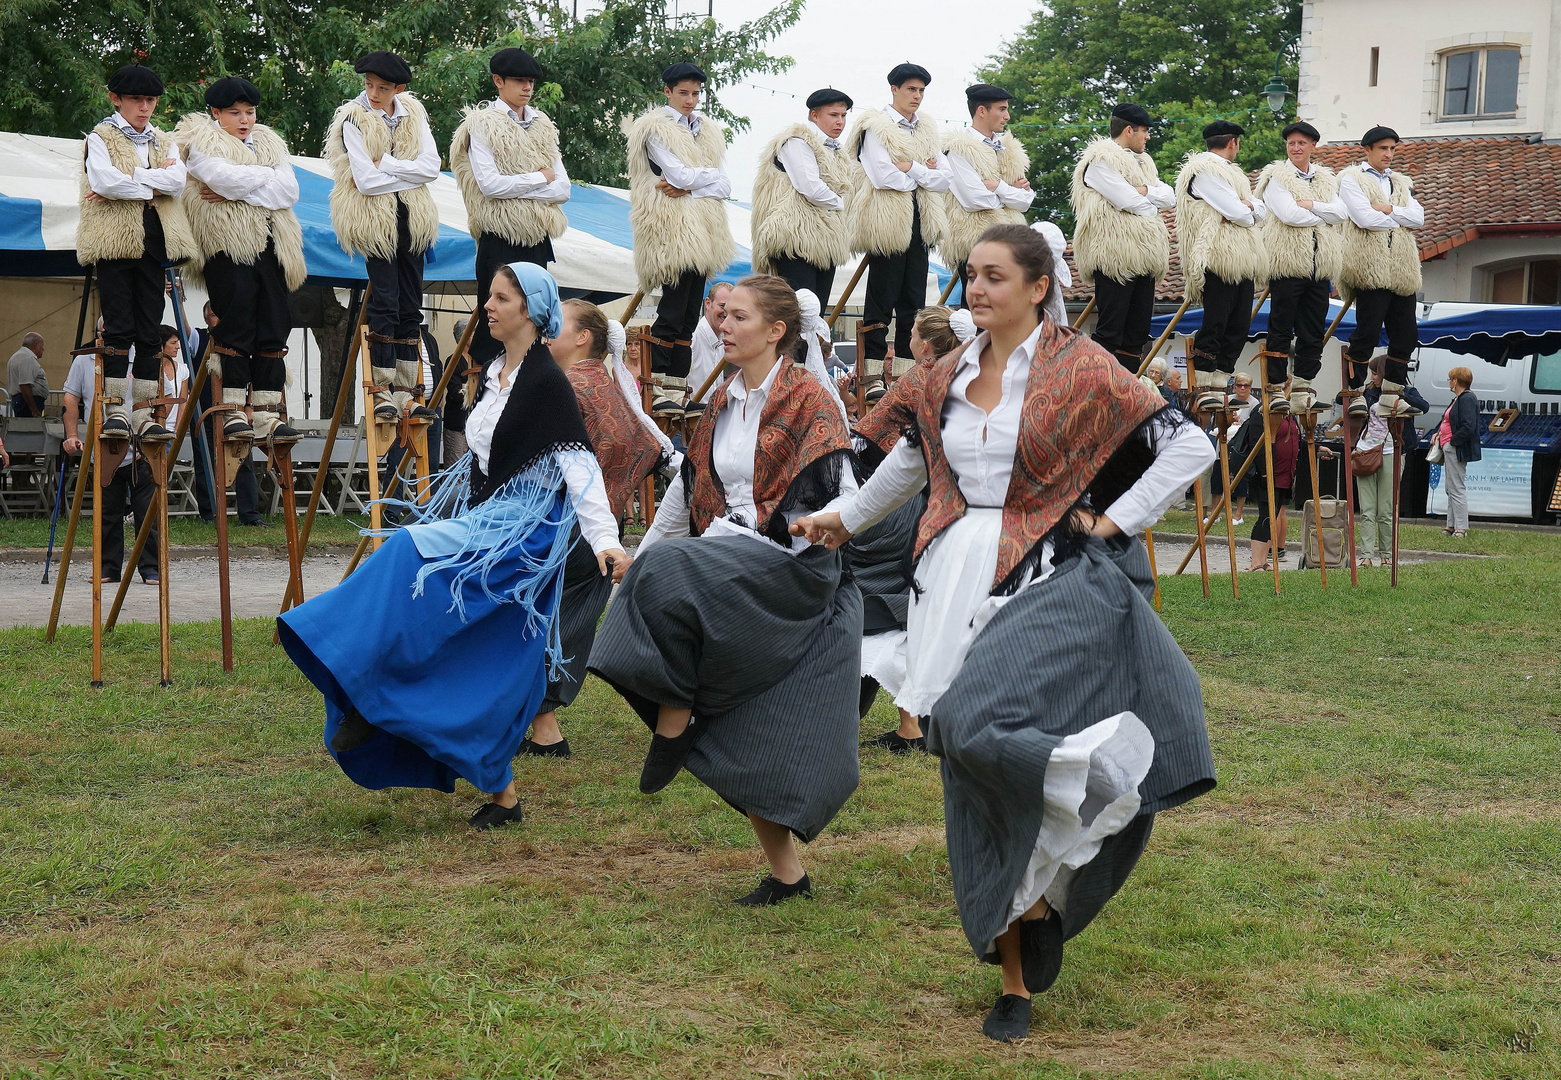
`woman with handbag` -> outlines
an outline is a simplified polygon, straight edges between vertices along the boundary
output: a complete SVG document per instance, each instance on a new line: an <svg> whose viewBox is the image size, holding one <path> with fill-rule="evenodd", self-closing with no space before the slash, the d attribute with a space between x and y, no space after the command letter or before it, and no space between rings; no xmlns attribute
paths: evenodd
<svg viewBox="0 0 1561 1080"><path fill-rule="evenodd" d="M1481 460L1478 400L1471 390L1473 376L1469 368L1460 366L1448 370L1448 384L1455 397L1444 413L1438 429L1432 440L1432 453L1428 453L1428 460L1442 465L1444 490L1447 497L1447 521L1442 535L1465 538L1468 530L1468 510L1465 483L1465 469L1469 462ZM1433 459L1431 454L1440 451L1439 461Z"/></svg>
<svg viewBox="0 0 1561 1080"><path fill-rule="evenodd" d="M1351 430L1357 434L1353 444L1351 464L1358 495L1357 535L1358 565L1364 569L1376 565L1386 566L1390 563L1392 548L1392 489L1394 441L1390 436L1387 424L1375 411L1369 411L1363 430L1357 431L1353 423Z"/></svg>

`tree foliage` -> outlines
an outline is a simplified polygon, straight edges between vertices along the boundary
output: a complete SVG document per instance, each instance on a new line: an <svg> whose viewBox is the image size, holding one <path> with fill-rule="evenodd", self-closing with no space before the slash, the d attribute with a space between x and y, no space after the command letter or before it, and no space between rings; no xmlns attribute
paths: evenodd
<svg viewBox="0 0 1561 1080"><path fill-rule="evenodd" d="M200 105L204 85L228 73L248 77L263 90L262 120L280 129L296 153L319 154L334 108L362 88L351 63L364 52L385 47L403 55L415 69L411 89L426 103L440 148L446 148L463 106L493 97L486 62L496 48L520 44L535 53L548 75L536 101L559 121L566 164L574 178L590 182L622 182L625 175L620 121L661 100L659 71L674 60L694 60L710 74L710 112L741 130L748 121L721 108L719 91L752 75L783 72L792 60L765 54L763 46L799 18L804 0L785 0L763 17L729 30L709 19L671 18L666 0L607 0L601 10L577 18L557 2L520 8L510 0L405 0L392 5L356 0L277 2L273 0L183 0L177 5L146 0L0 0L0 129L76 137L109 113L105 76L123 63L142 62L155 68L168 86L157 120L165 126Z"/></svg>
<svg viewBox="0 0 1561 1080"><path fill-rule="evenodd" d="M1106 134L1110 109L1121 100L1143 104L1159 121L1148 149L1169 183L1187 152L1202 149L1201 127L1216 116L1234 120L1247 128L1239 163L1250 170L1284 154L1279 132L1286 120L1276 120L1259 93L1272 74L1277 52L1300 27L1301 0L1190 0L1174 5L1159 0L1049 0L981 76L1014 92L1015 130L1029 152L1038 212L1072 231L1069 182L1078 155L1093 136ZM1297 79L1292 48L1280 70L1293 88Z"/></svg>

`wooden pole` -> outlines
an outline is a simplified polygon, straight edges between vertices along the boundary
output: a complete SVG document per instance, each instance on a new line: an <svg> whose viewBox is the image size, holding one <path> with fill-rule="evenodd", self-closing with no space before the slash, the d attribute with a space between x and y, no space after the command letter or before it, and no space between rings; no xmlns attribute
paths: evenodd
<svg viewBox="0 0 1561 1080"><path fill-rule="evenodd" d="M1391 573L1390 586L1396 588L1398 583L1399 549L1399 514L1400 502L1399 491L1401 480L1401 464L1404 448L1401 436L1403 423L1402 419L1396 418L1390 421L1390 436L1395 446L1392 479L1392 516L1391 539Z"/></svg>
<svg viewBox="0 0 1561 1080"><path fill-rule="evenodd" d="M843 311L849 297L854 290L866 269L868 260L865 253L861 258L838 303L826 321L831 330ZM861 357L858 355L858 364L860 364Z"/></svg>
<svg viewBox="0 0 1561 1080"><path fill-rule="evenodd" d="M937 305L944 305L951 294L953 288L957 281L957 276L951 273L949 280L944 287L938 298Z"/></svg>
<svg viewBox="0 0 1561 1080"><path fill-rule="evenodd" d="M628 306L625 308L622 322L626 325L631 317L633 317L645 295L645 291L641 289L631 296ZM475 321L476 313L474 310L473 318Z"/></svg>
<svg viewBox="0 0 1561 1080"><path fill-rule="evenodd" d="M223 406L221 379L215 375L211 377L213 406L207 413L216 413L217 421L213 423L214 442L213 465L213 507L215 515L217 535L219 582L219 609L221 624L222 657L224 672L233 671L233 658L231 612L231 595L229 573L229 543L227 513L227 457L225 423L229 410ZM206 423L206 415L202 414L199 423Z"/></svg>
<svg viewBox="0 0 1561 1080"><path fill-rule="evenodd" d="M160 663L160 687L171 687L171 627L169 561L169 540L167 522L167 498L169 467L169 443L161 448L155 451L149 464L153 469L156 488L153 509L158 525L158 560L159 572L158 595ZM124 573L121 581L128 580L130 574ZM135 563L127 563L127 569Z"/></svg>
<svg viewBox="0 0 1561 1080"><path fill-rule="evenodd" d="M1249 324L1251 319L1255 319L1261 308L1266 301L1270 293L1270 286L1265 286L1259 295L1249 318Z"/></svg>
<svg viewBox="0 0 1561 1080"><path fill-rule="evenodd" d="M1333 320L1328 327L1321 346L1326 346L1327 342L1332 338L1337 328L1340 324L1345 315L1350 309L1354 302L1353 296L1349 301L1345 303L1340 312Z"/></svg>
<svg viewBox="0 0 1561 1080"><path fill-rule="evenodd" d="M1229 467L1228 440L1226 425L1229 414L1222 411L1214 415L1215 422L1218 426L1218 448L1219 466L1221 471L1223 491L1227 500L1233 486ZM1225 519L1226 525L1230 574L1233 598L1240 599L1238 575L1237 554L1233 517L1227 513Z"/></svg>
<svg viewBox="0 0 1561 1080"><path fill-rule="evenodd" d="M1189 307L1190 299L1184 297L1183 301L1168 324L1164 332L1155 341L1151 350L1143 360L1137 372L1138 376L1142 377L1149 364L1158 354L1175 329L1181 318Z"/></svg>
<svg viewBox="0 0 1561 1080"><path fill-rule="evenodd" d="M1200 520L1200 537L1219 520L1221 514L1228 510L1230 503L1229 495L1227 491L1212 507L1207 520ZM1239 485L1254 466L1258 456L1262 451L1261 445L1254 447L1240 469L1236 473L1232 480L1232 485ZM1181 574L1190 563L1193 552L1189 551L1180 564L1174 576Z"/></svg>
<svg viewBox="0 0 1561 1080"><path fill-rule="evenodd" d="M1350 399L1349 392L1349 361L1347 349L1341 345L1341 374L1344 391L1341 400L1344 406L1344 414L1341 421L1344 438L1343 454L1348 548L1352 588L1358 586L1358 571L1353 506L1354 499L1353 448L1357 438L1351 430L1349 410Z"/></svg>
<svg viewBox="0 0 1561 1080"><path fill-rule="evenodd" d="M1274 582L1275 596L1280 595L1279 557L1280 541L1278 528L1279 508L1276 503L1276 491L1274 479L1273 448L1273 419L1268 411L1268 392L1265 384L1262 390L1260 406L1263 410L1263 422L1264 426L1263 445L1266 469L1266 485L1270 528L1269 549Z"/></svg>
<svg viewBox="0 0 1561 1080"><path fill-rule="evenodd" d="M1095 308L1097 303L1096 297L1092 296L1083 310L1072 325L1073 329L1077 330L1081 328L1089 316Z"/></svg>
<svg viewBox="0 0 1561 1080"><path fill-rule="evenodd" d="M100 439L94 439L92 458L95 488L93 514L92 547L92 688L103 688L102 658L102 531L104 499L103 453ZM106 407L104 400L104 387L103 356L101 351L95 355L95 390L92 404L97 431L101 432L101 416ZM134 373L127 371L126 394L130 393L134 384L127 379ZM121 566L121 578L125 576L127 569L133 573L133 566L128 568ZM60 582L63 588L65 575L61 573Z"/></svg>
<svg viewBox="0 0 1561 1080"><path fill-rule="evenodd" d="M76 485L62 551L62 559L56 576L55 591L45 638L46 642L52 642L56 634L76 534L89 478L91 474L98 427L98 410L92 407L88 412L86 438L83 443ZM101 502L100 494L94 501L94 516L98 515Z"/></svg>
<svg viewBox="0 0 1561 1080"><path fill-rule="evenodd" d="M1326 553L1324 549L1321 525L1321 498L1319 488L1320 483L1316 443L1317 429L1317 413L1309 412L1308 439L1308 454L1314 512L1313 521L1313 538L1319 558L1319 566L1322 589L1327 589ZM1303 548L1306 542L1303 528Z"/></svg>

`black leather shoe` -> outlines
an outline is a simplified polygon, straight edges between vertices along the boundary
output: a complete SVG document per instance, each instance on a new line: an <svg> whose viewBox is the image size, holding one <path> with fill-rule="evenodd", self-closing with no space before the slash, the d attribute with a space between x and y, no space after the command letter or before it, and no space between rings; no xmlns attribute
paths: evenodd
<svg viewBox="0 0 1561 1080"><path fill-rule="evenodd" d="M339 754L355 749L370 740L377 731L354 707L345 713L330 744L332 750Z"/></svg>
<svg viewBox="0 0 1561 1080"><path fill-rule="evenodd" d="M567 739L551 744L538 744L528 738L521 743L518 753L522 756L534 756L567 759L572 755Z"/></svg>
<svg viewBox="0 0 1561 1080"><path fill-rule="evenodd" d="M908 754L915 750L926 751L926 743L925 736L914 738L909 738L899 735L898 731L889 731L867 741L864 746L887 749L891 754L904 755Z"/></svg>
<svg viewBox="0 0 1561 1080"><path fill-rule="evenodd" d="M512 822L518 824L522 822L522 810L519 801L512 807L507 808L490 801L477 809L471 816L468 823L477 831L484 831Z"/></svg>
<svg viewBox="0 0 1561 1080"><path fill-rule="evenodd" d="M409 419L415 422L430 423L438 419L438 415L430 408L424 405L414 403L409 406L407 415Z"/></svg>
<svg viewBox="0 0 1561 1080"><path fill-rule="evenodd" d="M1023 978L1026 989L1033 994L1043 993L1053 984L1062 967L1064 942L1060 917L1054 909L1045 919L1020 920L1020 944Z"/></svg>
<svg viewBox="0 0 1561 1080"><path fill-rule="evenodd" d="M639 786L642 793L649 794L660 791L670 783L681 770L691 751L696 733L695 723L691 720L685 731L673 739L655 733L643 768Z"/></svg>
<svg viewBox="0 0 1561 1080"><path fill-rule="evenodd" d="M375 406L375 422L383 424L388 423L393 424L398 422L400 418L400 411L391 403L380 403Z"/></svg>
<svg viewBox="0 0 1561 1080"><path fill-rule="evenodd" d="M1004 994L999 997L983 1022L983 1032L988 1038L1003 1042L1011 1042L1028 1037L1032 1007L1031 1000L1016 995Z"/></svg>
<svg viewBox="0 0 1561 1080"><path fill-rule="evenodd" d="M756 889L744 896L731 901L735 904L742 906L769 906L778 904L798 896L812 898L810 877L805 873L797 882L789 885L781 882L772 875L765 878Z"/></svg>

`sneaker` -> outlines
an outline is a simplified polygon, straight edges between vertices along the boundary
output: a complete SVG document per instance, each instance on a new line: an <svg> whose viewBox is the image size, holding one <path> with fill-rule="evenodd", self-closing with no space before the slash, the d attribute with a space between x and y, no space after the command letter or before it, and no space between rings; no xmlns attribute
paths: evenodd
<svg viewBox="0 0 1561 1080"><path fill-rule="evenodd" d="M765 877L756 889L744 896L733 900L734 904L741 906L772 906L799 896L812 898L810 877L806 873L796 882L789 885L780 881L772 875Z"/></svg>
<svg viewBox="0 0 1561 1080"><path fill-rule="evenodd" d="M1233 526L1240 526L1244 524L1244 516L1238 516L1234 518L1233 517L1232 522Z"/></svg>
<svg viewBox="0 0 1561 1080"><path fill-rule="evenodd" d="M914 738L908 738L900 735L897 730L886 732L862 744L863 746L887 749L890 753L900 755L908 754L915 750L926 751L926 743L925 736Z"/></svg>

